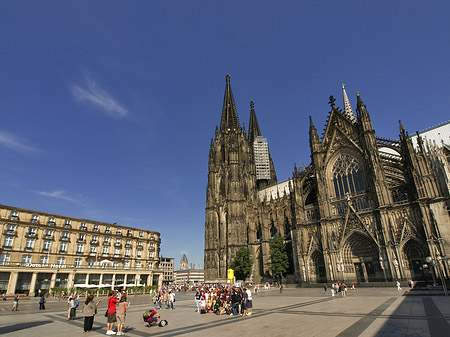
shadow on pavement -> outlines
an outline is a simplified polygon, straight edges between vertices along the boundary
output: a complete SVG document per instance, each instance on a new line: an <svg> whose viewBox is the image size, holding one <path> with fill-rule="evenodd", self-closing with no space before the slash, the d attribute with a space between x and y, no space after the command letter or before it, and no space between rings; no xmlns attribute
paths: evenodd
<svg viewBox="0 0 450 337"><path fill-rule="evenodd" d="M49 320L47 321L33 322L25 323L21 323L2 327L2 333L16 332L20 330L23 330L47 324L53 323L53 321Z"/></svg>

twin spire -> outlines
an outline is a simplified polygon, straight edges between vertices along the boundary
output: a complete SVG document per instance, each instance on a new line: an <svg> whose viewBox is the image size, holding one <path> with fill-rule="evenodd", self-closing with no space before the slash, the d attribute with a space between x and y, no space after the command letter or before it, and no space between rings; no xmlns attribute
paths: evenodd
<svg viewBox="0 0 450 337"><path fill-rule="evenodd" d="M225 90L223 107L220 126L220 132L225 132L231 130L240 130L239 120L231 88L230 77L227 73L226 80L226 86ZM257 119L254 107L254 103L252 100L250 103L251 112L250 110L250 116L248 138L251 144L253 144L253 142L256 137L261 136L261 133Z"/></svg>

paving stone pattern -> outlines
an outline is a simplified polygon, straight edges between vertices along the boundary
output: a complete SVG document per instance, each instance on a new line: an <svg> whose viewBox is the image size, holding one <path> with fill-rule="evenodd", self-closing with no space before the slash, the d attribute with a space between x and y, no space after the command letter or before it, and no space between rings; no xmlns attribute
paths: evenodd
<svg viewBox="0 0 450 337"><path fill-rule="evenodd" d="M131 307L127 314L125 336L200 336L229 337L243 334L257 337L316 336L429 336L433 337L450 336L450 298L441 295L431 296L420 294L413 296L406 291L398 292L394 286L390 288L363 288L350 291L347 298L337 297L333 299L321 289L301 289L287 288L281 295L277 290L261 291L253 297L254 306L253 315L244 318L210 314L201 315L195 312L194 293L178 293L174 310L158 310L162 318L168 320L169 326L146 328L142 318L143 311L153 308L149 296L130 296ZM18 312L11 312L12 301L0 302L0 336L74 336L83 335L83 319L80 315L75 321L67 321L66 303L51 299L47 303L47 311L38 311L38 298L20 301ZM104 298L98 309L99 314L95 317L94 330L90 335L106 335L106 318L102 316L106 308L106 299ZM83 302L83 298L80 302L80 309Z"/></svg>

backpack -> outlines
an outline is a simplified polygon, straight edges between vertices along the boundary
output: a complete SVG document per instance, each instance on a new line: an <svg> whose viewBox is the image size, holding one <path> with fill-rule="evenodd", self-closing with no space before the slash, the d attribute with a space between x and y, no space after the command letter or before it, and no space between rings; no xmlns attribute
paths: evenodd
<svg viewBox="0 0 450 337"><path fill-rule="evenodd" d="M161 320L158 325L161 327L165 327L164 326L168 325L168 321L166 320Z"/></svg>

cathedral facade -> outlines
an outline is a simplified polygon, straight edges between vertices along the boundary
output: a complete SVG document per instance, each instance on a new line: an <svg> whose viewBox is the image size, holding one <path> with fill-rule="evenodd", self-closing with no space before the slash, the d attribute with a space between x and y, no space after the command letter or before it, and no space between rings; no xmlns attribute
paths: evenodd
<svg viewBox="0 0 450 337"><path fill-rule="evenodd" d="M239 249L245 247L249 248L253 264L251 280L257 282L273 279L268 267L270 262L269 239L275 236L283 237L289 249L291 268L289 272L298 284L310 284L335 281L356 282L384 282L393 280L422 279L436 275L448 278L448 263L446 253L450 251L450 219L448 209L448 194L437 181L436 173L421 137L416 137L416 145L400 123L398 141L375 136L368 110L357 92L356 114L352 108L343 85L343 111L337 107L334 98L330 96L330 110L324 133L320 138L310 116L309 139L312 160L308 166L300 168L294 167L292 178L283 182L278 182L267 141L263 139L252 101L250 105L250 119L248 133L240 124L231 88L230 78L227 74L220 128L216 127L215 136L210 145L205 217L205 248L204 257L205 281L222 281L226 279L226 272Z"/></svg>

